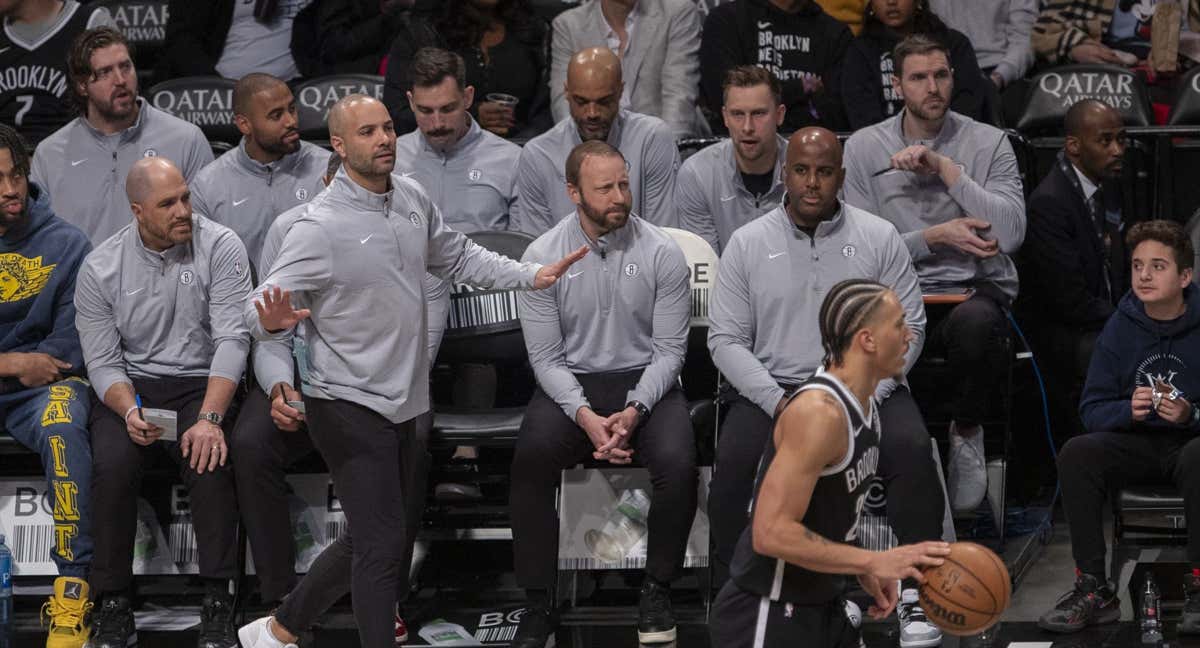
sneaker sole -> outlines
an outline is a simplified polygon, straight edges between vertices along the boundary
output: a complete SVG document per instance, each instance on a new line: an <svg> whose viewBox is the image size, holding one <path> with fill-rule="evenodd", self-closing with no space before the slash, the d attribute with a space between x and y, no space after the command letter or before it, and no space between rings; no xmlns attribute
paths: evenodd
<svg viewBox="0 0 1200 648"><path fill-rule="evenodd" d="M400 645L405 643L409 640L409 636L407 632L405 634L396 636L394 641L396 645Z"/></svg>
<svg viewBox="0 0 1200 648"><path fill-rule="evenodd" d="M1042 629L1052 632L1066 634L1078 632L1090 626L1107 624L1119 621L1120 617L1120 610L1118 605L1113 611L1090 622L1081 625L1075 626L1064 624L1057 624L1040 620L1038 622L1038 626Z"/></svg>
<svg viewBox="0 0 1200 648"><path fill-rule="evenodd" d="M675 642L678 630L675 627L665 631L643 633L639 629L638 633L639 643L648 644Z"/></svg>
<svg viewBox="0 0 1200 648"><path fill-rule="evenodd" d="M931 648L942 645L943 636L939 636L934 638L905 641L902 638L899 643L900 648Z"/></svg>

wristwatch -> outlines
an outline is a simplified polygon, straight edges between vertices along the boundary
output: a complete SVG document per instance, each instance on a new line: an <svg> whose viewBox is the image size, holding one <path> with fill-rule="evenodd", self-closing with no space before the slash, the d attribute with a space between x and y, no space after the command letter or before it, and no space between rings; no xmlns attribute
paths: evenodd
<svg viewBox="0 0 1200 648"><path fill-rule="evenodd" d="M201 412L198 417L198 421L207 421L219 427L224 419L223 415L215 412Z"/></svg>
<svg viewBox="0 0 1200 648"><path fill-rule="evenodd" d="M649 417L650 413L649 409L642 403L636 400L632 400L626 404L626 407L633 407L637 412L639 416L638 425L642 423Z"/></svg>

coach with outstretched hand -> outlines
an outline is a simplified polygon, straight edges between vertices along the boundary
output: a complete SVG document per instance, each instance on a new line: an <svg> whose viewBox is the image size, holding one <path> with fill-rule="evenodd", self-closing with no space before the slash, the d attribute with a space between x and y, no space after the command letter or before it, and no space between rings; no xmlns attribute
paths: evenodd
<svg viewBox="0 0 1200 648"><path fill-rule="evenodd" d="M425 300L422 285L424 273L485 287L540 289L552 286L570 265L588 253L584 246L551 265L522 264L478 247L462 234L445 227L439 210L416 182L393 173L396 137L387 110L378 100L353 94L339 101L329 113L331 144L344 163L327 190L312 201L308 212L289 229L273 267L244 310L247 325L258 340L286 337L301 319L311 318L303 331L308 348L309 375L302 389L313 441L329 466L350 529L316 559L309 572L272 616L258 619L239 630L242 646L264 648L288 645L347 590L351 592L362 647L392 648L397 587L408 574L402 563L407 532L400 451L415 432L414 418L429 409Z"/></svg>

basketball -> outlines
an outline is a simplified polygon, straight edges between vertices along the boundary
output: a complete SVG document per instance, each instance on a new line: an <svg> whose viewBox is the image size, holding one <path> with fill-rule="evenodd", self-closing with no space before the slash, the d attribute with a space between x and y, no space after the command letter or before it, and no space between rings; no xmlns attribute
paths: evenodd
<svg viewBox="0 0 1200 648"><path fill-rule="evenodd" d="M1001 559L992 551L978 544L967 542L951 543L951 552L942 565L923 571L926 581L919 589L920 602L930 620L948 634L960 636L976 634L994 625L1009 605L1011 597L1011 582L1008 570Z"/></svg>

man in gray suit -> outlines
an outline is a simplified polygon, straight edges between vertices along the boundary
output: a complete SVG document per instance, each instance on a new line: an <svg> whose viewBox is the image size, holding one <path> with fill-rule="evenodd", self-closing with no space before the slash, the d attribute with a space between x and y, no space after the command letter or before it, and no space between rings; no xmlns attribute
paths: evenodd
<svg viewBox="0 0 1200 648"><path fill-rule="evenodd" d="M586 0L579 6L562 13L553 20L550 83L552 113L556 123L569 116L565 85L569 60L577 52L589 47L607 46L620 58L625 85L621 100L620 108L663 118L679 138L694 134L698 123L696 105L700 75L699 59L701 16L694 0Z"/></svg>

